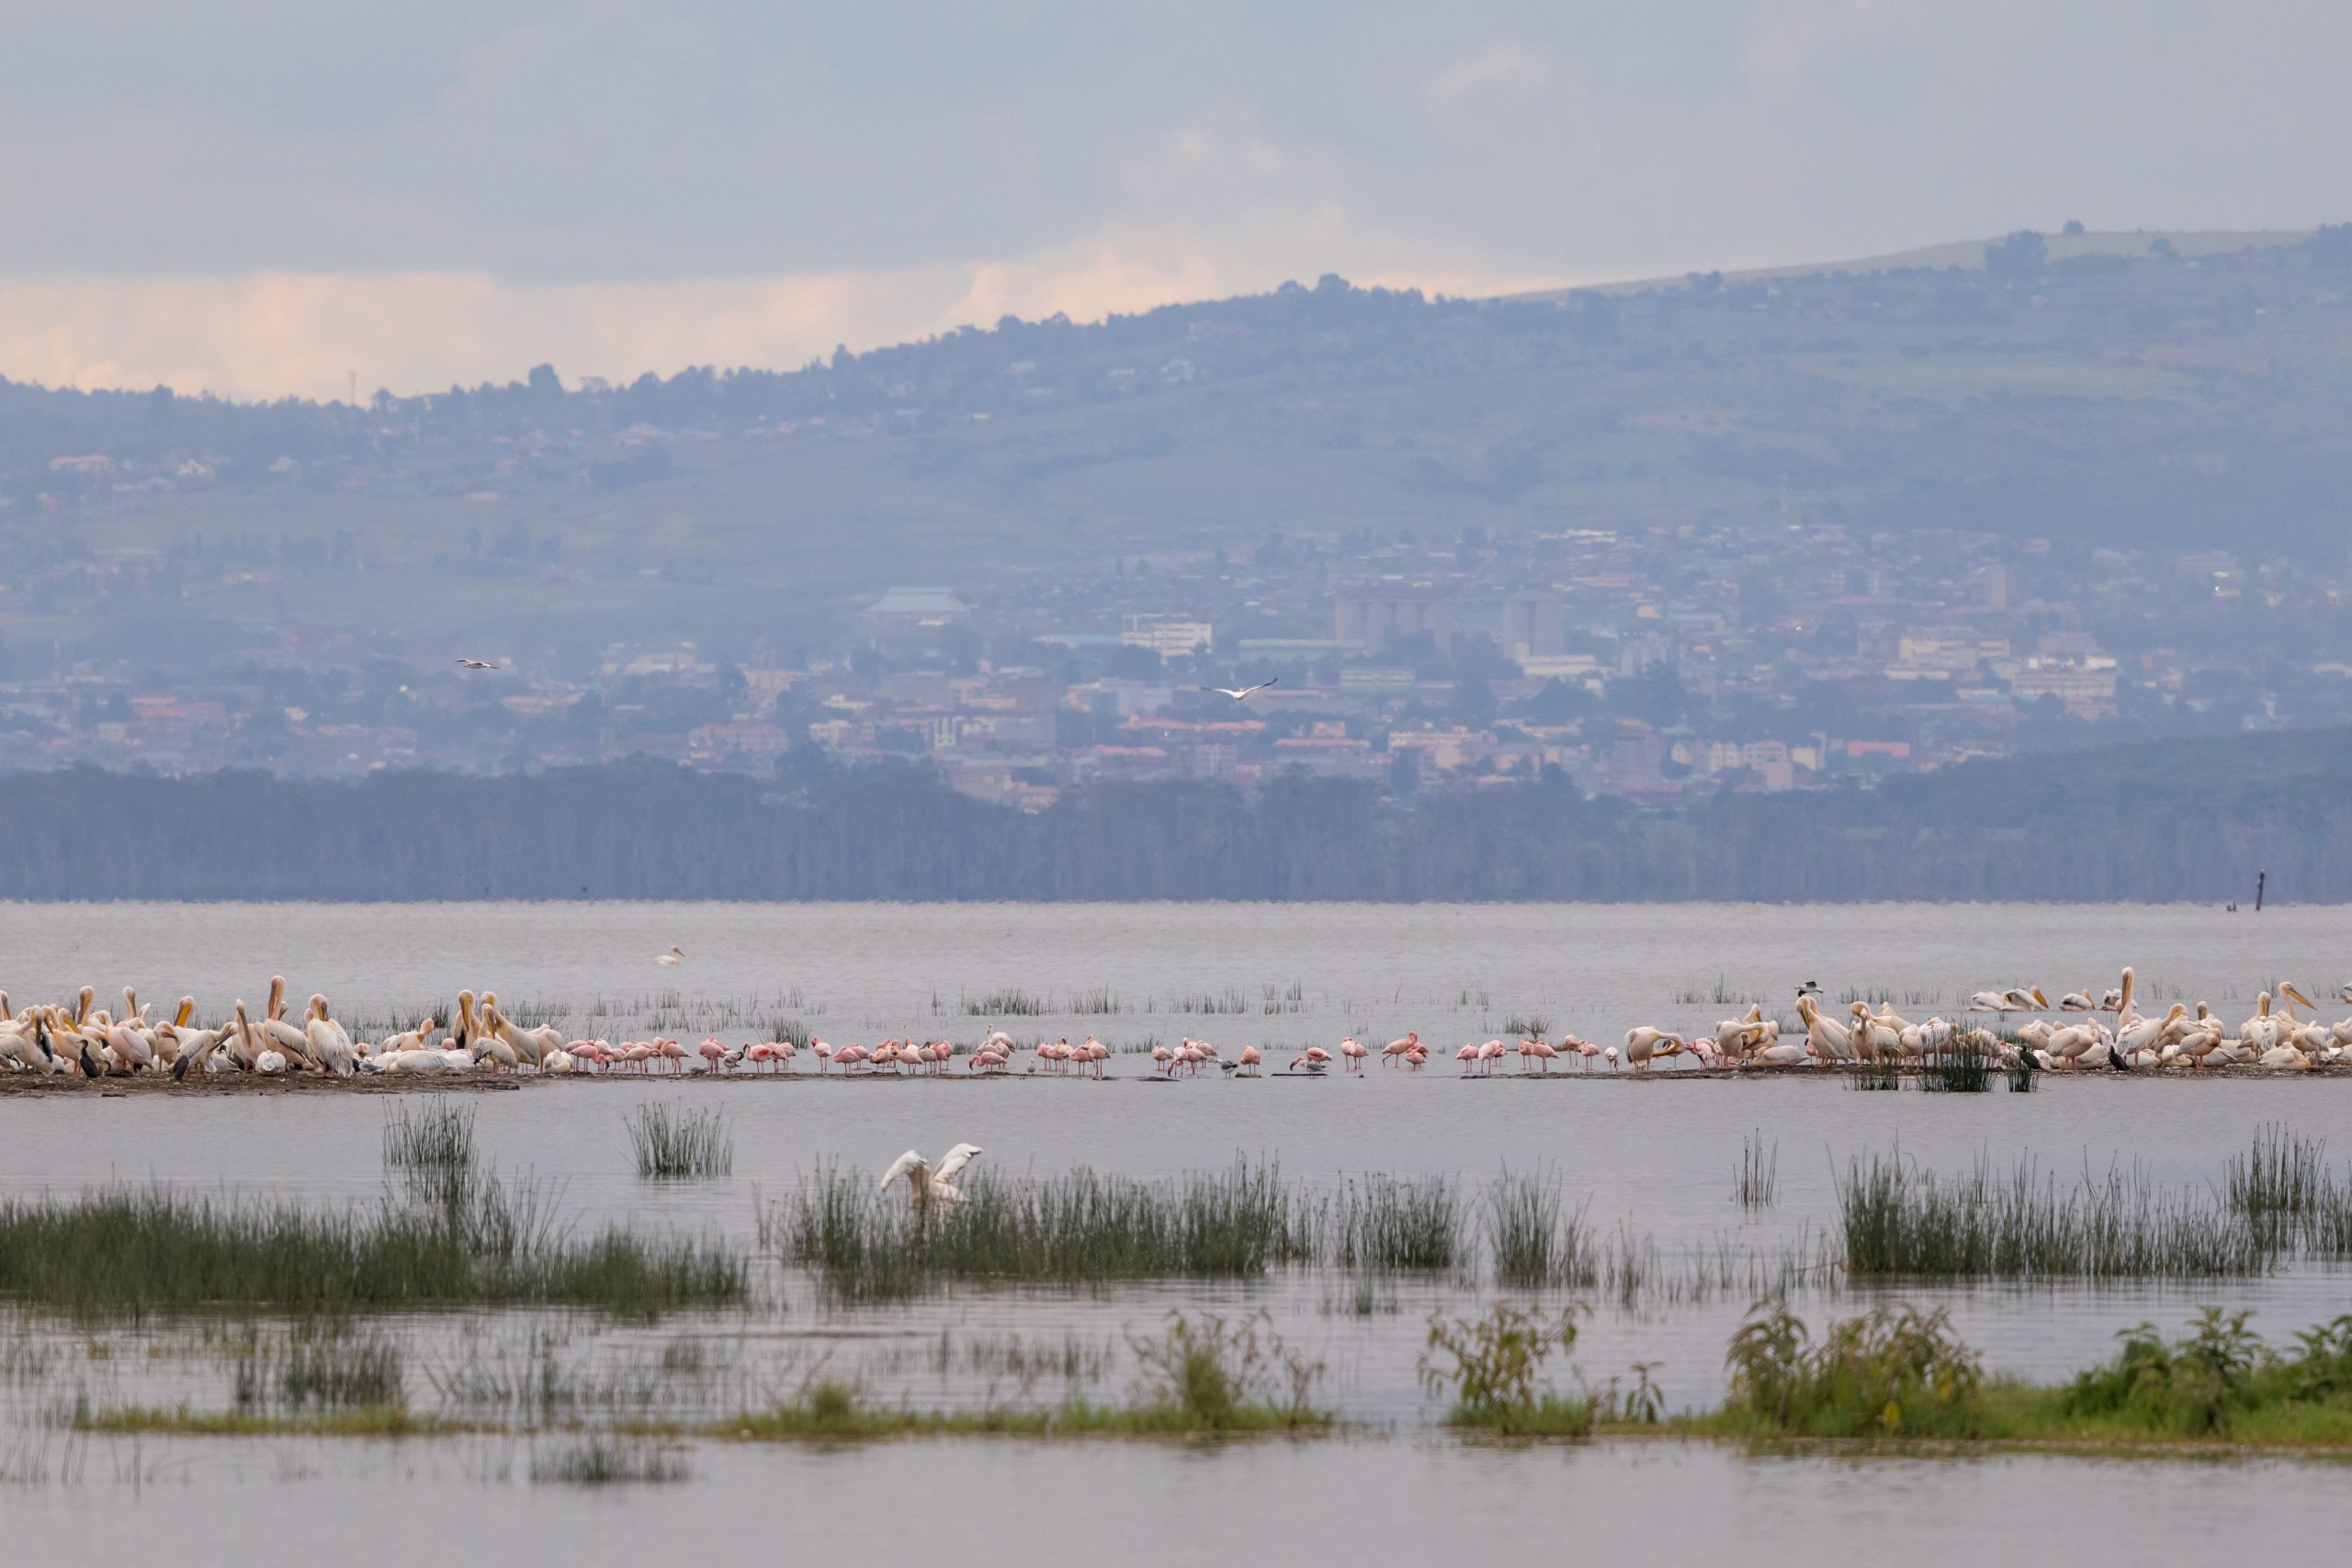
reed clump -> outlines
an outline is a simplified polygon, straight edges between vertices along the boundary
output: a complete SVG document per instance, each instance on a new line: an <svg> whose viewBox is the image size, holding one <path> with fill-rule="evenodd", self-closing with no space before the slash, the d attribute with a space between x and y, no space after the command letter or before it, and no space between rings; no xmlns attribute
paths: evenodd
<svg viewBox="0 0 2352 1568"><path fill-rule="evenodd" d="M383 1160L387 1167L401 1171L424 1172L469 1168L475 1163L474 1111L458 1107L436 1097L435 1102L417 1109L402 1102L388 1116L383 1132Z"/></svg>
<svg viewBox="0 0 2352 1568"><path fill-rule="evenodd" d="M232 1402L239 1412L402 1410L407 1403L403 1355L397 1342L377 1334L357 1332L346 1319L315 1319L298 1325L282 1343L259 1339L235 1364Z"/></svg>
<svg viewBox="0 0 2352 1568"><path fill-rule="evenodd" d="M963 1010L968 1017L1026 1017L1042 1016L1052 1010L1050 998L1014 987L999 990L981 997L963 998Z"/></svg>
<svg viewBox="0 0 2352 1568"><path fill-rule="evenodd" d="M1496 1282L1506 1289L1586 1288L1597 1282L1600 1273L1597 1251L1583 1209L1569 1210L1557 1181L1506 1173L1487 1194L1486 1216L1489 1254Z"/></svg>
<svg viewBox="0 0 2352 1568"><path fill-rule="evenodd" d="M1767 1146L1759 1131L1748 1136L1744 1142L1741 1163L1736 1171L1734 1199L1742 1209L1768 1208L1775 1204L1777 1197L1777 1142Z"/></svg>
<svg viewBox="0 0 2352 1568"><path fill-rule="evenodd" d="M340 1313L417 1305L525 1303L583 1305L635 1315L741 1300L748 1288L746 1264L729 1249L692 1240L644 1237L618 1228L576 1238L554 1222L536 1188L459 1172L382 1203L324 1212L283 1202L182 1195L161 1190L107 1190L65 1199L27 1198L0 1201L0 1294L86 1316L266 1304L300 1313Z"/></svg>
<svg viewBox="0 0 2352 1568"><path fill-rule="evenodd" d="M615 1433L593 1431L533 1452L529 1473L533 1483L592 1487L625 1484L661 1484L685 1481L691 1471L683 1456L649 1441Z"/></svg>
<svg viewBox="0 0 2352 1568"><path fill-rule="evenodd" d="M1920 1068L1920 1089L1928 1092L1985 1093L1991 1090L1994 1069L1993 1060L1974 1050L1951 1050L1933 1053L1924 1057Z"/></svg>
<svg viewBox="0 0 2352 1568"><path fill-rule="evenodd" d="M1442 1179L1410 1182L1377 1175L1343 1186L1330 1216L1328 1261L1342 1269L1426 1270L1450 1269L1461 1259L1464 1204L1455 1185Z"/></svg>
<svg viewBox="0 0 2352 1568"><path fill-rule="evenodd" d="M716 1179L732 1172L731 1136L724 1112L714 1107L697 1111L677 1110L660 1102L647 1102L639 1106L626 1122L639 1176L650 1179Z"/></svg>
<svg viewBox="0 0 2352 1568"><path fill-rule="evenodd" d="M1865 1091L1898 1091L1902 1082L1902 1068L1900 1061L1891 1056L1883 1056L1858 1065L1849 1070L1847 1080L1849 1089Z"/></svg>
<svg viewBox="0 0 2352 1568"><path fill-rule="evenodd" d="M2273 1241L2194 1193L2162 1191L2141 1172L2115 1170L2069 1188L2041 1179L2030 1157L2004 1176L1983 1161L1967 1176L1942 1177L1915 1169L1901 1157L1875 1156L1850 1161L1838 1184L1839 1221L1845 1266L1855 1278L1913 1277L1994 1279L2085 1278L2179 1278L2258 1274L2271 1266L2278 1253Z"/></svg>
<svg viewBox="0 0 2352 1568"><path fill-rule="evenodd" d="M765 1239L816 1272L833 1292L849 1300L910 1297L952 1278L1064 1283L1140 1277L1253 1277L1283 1263L1312 1261L1317 1255L1320 1214L1284 1186L1275 1167L1239 1163L1227 1170L1155 1183L1080 1170L1057 1179L1016 1184L985 1172L965 1184L966 1201L952 1207L910 1205L901 1191L880 1192L863 1176L827 1171L762 1221Z"/></svg>

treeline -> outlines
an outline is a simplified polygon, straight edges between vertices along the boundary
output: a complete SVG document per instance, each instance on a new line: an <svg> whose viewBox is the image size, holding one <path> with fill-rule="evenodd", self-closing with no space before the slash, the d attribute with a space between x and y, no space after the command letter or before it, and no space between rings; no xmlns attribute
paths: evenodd
<svg viewBox="0 0 2352 1568"><path fill-rule="evenodd" d="M2174 742L1978 764L1863 790L1779 796L1725 795L1665 813L1550 784L1435 793L1396 803L1356 783L1286 778L1252 794L1191 781L1080 789L1036 816L973 802L916 768L832 774L789 793L749 776L705 775L643 761L490 779L413 772L341 784L236 773L175 780L84 771L0 775L0 898L359 900L649 898L747 900L1949 900L2214 901L2248 896L2258 870L2281 901L2352 902L2352 728L2212 742Z"/></svg>

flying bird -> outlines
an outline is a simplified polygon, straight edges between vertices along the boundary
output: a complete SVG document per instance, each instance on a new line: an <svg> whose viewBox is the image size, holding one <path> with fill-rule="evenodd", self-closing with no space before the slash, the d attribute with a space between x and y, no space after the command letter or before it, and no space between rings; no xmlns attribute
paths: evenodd
<svg viewBox="0 0 2352 1568"><path fill-rule="evenodd" d="M473 671L495 670L501 667L498 663L465 657L457 658L456 663L462 668Z"/></svg>
<svg viewBox="0 0 2352 1568"><path fill-rule="evenodd" d="M1203 687L1202 690L1215 692L1237 701L1244 700L1255 693L1276 684L1280 677L1274 677L1261 682L1242 688L1227 688Z"/></svg>

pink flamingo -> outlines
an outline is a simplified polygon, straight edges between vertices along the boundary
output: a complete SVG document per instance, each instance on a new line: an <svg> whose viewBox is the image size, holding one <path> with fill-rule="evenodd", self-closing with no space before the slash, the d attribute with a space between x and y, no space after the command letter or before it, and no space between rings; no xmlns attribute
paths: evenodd
<svg viewBox="0 0 2352 1568"><path fill-rule="evenodd" d="M724 1046L714 1037L707 1037L696 1048L697 1054L704 1059L706 1072L716 1074L723 1071Z"/></svg>
<svg viewBox="0 0 2352 1568"><path fill-rule="evenodd" d="M1340 1053L1346 1060L1346 1071L1352 1072L1361 1070L1369 1054L1366 1048L1351 1035L1343 1039L1340 1046Z"/></svg>
<svg viewBox="0 0 2352 1568"><path fill-rule="evenodd" d="M767 1043L753 1043L746 1050L745 1058L748 1062L759 1066L767 1066L775 1060L775 1048Z"/></svg>
<svg viewBox="0 0 2352 1568"><path fill-rule="evenodd" d="M1396 1060L1408 1057L1419 1046L1417 1032L1409 1032L1406 1037L1391 1041L1383 1047L1381 1054L1384 1066L1393 1066Z"/></svg>
<svg viewBox="0 0 2352 1568"><path fill-rule="evenodd" d="M1560 1054L1557 1048L1540 1039L1525 1042L1523 1049L1541 1063L1541 1071L1547 1077L1552 1062L1558 1058ZM1522 1061L1522 1072L1525 1066Z"/></svg>
<svg viewBox="0 0 2352 1568"><path fill-rule="evenodd" d="M1479 1057L1481 1071L1490 1074L1494 1064L1501 1059L1506 1051L1499 1038L1486 1043L1480 1047Z"/></svg>
<svg viewBox="0 0 2352 1568"><path fill-rule="evenodd" d="M1407 1070L1418 1073L1426 1065L1429 1054L1424 1048L1417 1045L1406 1055Z"/></svg>
<svg viewBox="0 0 2352 1568"><path fill-rule="evenodd" d="M1239 1055L1239 1071L1250 1076L1256 1076L1262 1061L1261 1054L1255 1045L1245 1045Z"/></svg>
<svg viewBox="0 0 2352 1568"><path fill-rule="evenodd" d="M1454 1057L1464 1074L1474 1071L1480 1055L1480 1046L1475 1043L1463 1045L1455 1053Z"/></svg>
<svg viewBox="0 0 2352 1568"><path fill-rule="evenodd" d="M1332 1059L1331 1053L1319 1046L1307 1046L1303 1059L1317 1066L1328 1066Z"/></svg>
<svg viewBox="0 0 2352 1568"><path fill-rule="evenodd" d="M1172 1076L1176 1052L1163 1044L1154 1044L1150 1053L1156 1072L1164 1076Z"/></svg>

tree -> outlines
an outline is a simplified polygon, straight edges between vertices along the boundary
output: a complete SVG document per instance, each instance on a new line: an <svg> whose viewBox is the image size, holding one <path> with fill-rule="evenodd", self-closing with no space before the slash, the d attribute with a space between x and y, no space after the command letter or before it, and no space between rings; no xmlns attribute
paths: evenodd
<svg viewBox="0 0 2352 1568"><path fill-rule="evenodd" d="M2046 243L2041 233L2029 230L2021 230L1984 247L1984 268L1989 277L2001 282L2025 281L2040 277L2047 268Z"/></svg>

